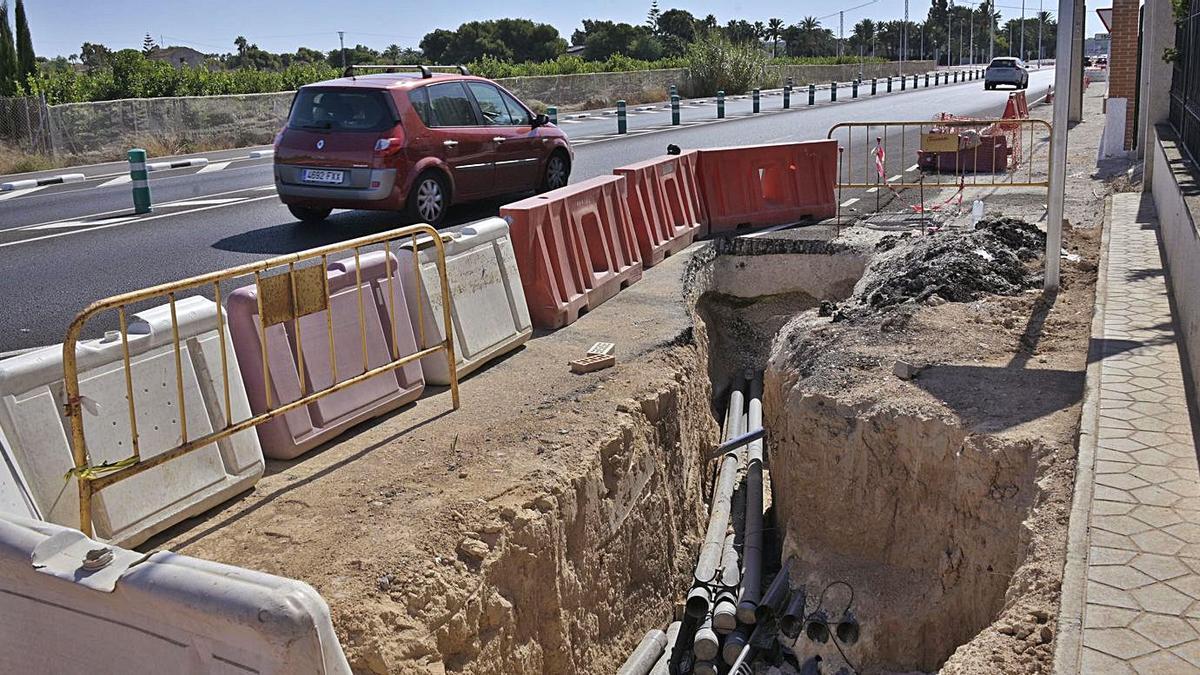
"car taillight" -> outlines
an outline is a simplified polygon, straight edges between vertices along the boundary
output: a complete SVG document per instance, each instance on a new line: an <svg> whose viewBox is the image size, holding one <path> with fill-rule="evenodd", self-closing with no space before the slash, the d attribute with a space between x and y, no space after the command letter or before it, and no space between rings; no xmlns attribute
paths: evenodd
<svg viewBox="0 0 1200 675"><path fill-rule="evenodd" d="M278 150L282 142L283 136L286 130L286 126L285 128L280 130L275 136L273 142L273 146L275 150Z"/></svg>
<svg viewBox="0 0 1200 675"><path fill-rule="evenodd" d="M382 156L388 156L399 152L403 147L403 138L398 137L378 138L374 148L375 153Z"/></svg>

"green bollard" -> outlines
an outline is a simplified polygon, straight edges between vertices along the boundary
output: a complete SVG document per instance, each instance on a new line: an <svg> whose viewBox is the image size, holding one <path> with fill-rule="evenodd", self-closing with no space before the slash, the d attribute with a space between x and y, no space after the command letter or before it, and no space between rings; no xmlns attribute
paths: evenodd
<svg viewBox="0 0 1200 675"><path fill-rule="evenodd" d="M132 192L135 214L142 214L150 213L152 209L151 195L148 183L148 173L146 165L146 153L144 149L135 148L128 151L128 157L132 187Z"/></svg>
<svg viewBox="0 0 1200 675"><path fill-rule="evenodd" d="M677 90L677 86L675 84L671 84L669 89L669 95L673 97L677 95L678 94Z"/></svg>
<svg viewBox="0 0 1200 675"><path fill-rule="evenodd" d="M670 99L672 125L676 126L680 124L680 97L676 94L672 94Z"/></svg>
<svg viewBox="0 0 1200 675"><path fill-rule="evenodd" d="M783 109L790 109L790 98L791 90L789 86L785 86L783 89L783 100L782 105Z"/></svg>
<svg viewBox="0 0 1200 675"><path fill-rule="evenodd" d="M953 81L954 83L958 83L959 76L958 71L954 71L953 74Z"/></svg>
<svg viewBox="0 0 1200 675"><path fill-rule="evenodd" d="M852 81L852 98L856 99L858 96L859 80Z"/></svg>
<svg viewBox="0 0 1200 675"><path fill-rule="evenodd" d="M913 78L913 88L915 89L919 88L918 85L918 75L914 73Z"/></svg>
<svg viewBox="0 0 1200 675"><path fill-rule="evenodd" d="M617 100L617 134L627 134L627 123L626 100Z"/></svg>
<svg viewBox="0 0 1200 675"><path fill-rule="evenodd" d="M924 76L924 87L927 88L930 86L930 80L929 75L927 72Z"/></svg>
<svg viewBox="0 0 1200 675"><path fill-rule="evenodd" d="M906 89L907 77L903 75L899 76L900 84L900 90L905 91Z"/></svg>
<svg viewBox="0 0 1200 675"><path fill-rule="evenodd" d="M886 92L889 93L893 92L892 76L888 76L886 80Z"/></svg>
<svg viewBox="0 0 1200 675"><path fill-rule="evenodd" d="M877 78L872 78L871 85L871 96L875 96L877 93Z"/></svg>
<svg viewBox="0 0 1200 675"><path fill-rule="evenodd" d="M808 105L810 106L815 105L815 84L810 83L808 91Z"/></svg>
<svg viewBox="0 0 1200 675"><path fill-rule="evenodd" d="M838 83L835 81L831 82L830 95L830 102L836 102L837 98Z"/></svg>
<svg viewBox="0 0 1200 675"><path fill-rule="evenodd" d="M725 116L725 94L724 90L718 90L717 95L717 118L722 120Z"/></svg>
<svg viewBox="0 0 1200 675"><path fill-rule="evenodd" d="M547 106L547 115L549 119L552 124L557 125L558 123L558 110L556 106Z"/></svg>
<svg viewBox="0 0 1200 675"><path fill-rule="evenodd" d="M760 112L760 90L756 88L752 92L752 112L756 114Z"/></svg>

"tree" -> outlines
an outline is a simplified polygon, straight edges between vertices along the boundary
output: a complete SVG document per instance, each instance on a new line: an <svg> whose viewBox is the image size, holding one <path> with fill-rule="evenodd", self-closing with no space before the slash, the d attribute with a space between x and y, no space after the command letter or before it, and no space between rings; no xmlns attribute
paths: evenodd
<svg viewBox="0 0 1200 675"><path fill-rule="evenodd" d="M234 43L239 55L244 55L249 48L249 43L247 39L243 36L239 36L235 39Z"/></svg>
<svg viewBox="0 0 1200 675"><path fill-rule="evenodd" d="M486 56L504 61L515 62L551 60L565 52L566 43L553 26L524 19L500 19L464 23L455 31L436 30L424 36L420 44L421 50L426 58L440 64L447 65L476 61Z"/></svg>
<svg viewBox="0 0 1200 675"><path fill-rule="evenodd" d="M767 24L767 36L770 40L772 45L772 58L777 57L777 44L784 26L783 20L778 18L770 18Z"/></svg>
<svg viewBox="0 0 1200 675"><path fill-rule="evenodd" d="M757 31L754 25L744 20L730 20L726 25L723 30L725 36L732 44L742 44L750 42L755 42L758 38Z"/></svg>
<svg viewBox="0 0 1200 675"><path fill-rule="evenodd" d="M102 44L96 43L85 42L81 45L80 54L80 62L90 71L107 66L112 55L112 51Z"/></svg>
<svg viewBox="0 0 1200 675"><path fill-rule="evenodd" d="M578 30L572 40L582 37L584 47L583 58L593 61L604 61L616 54L621 54L635 58L645 58L656 53L661 56L663 50L662 45L646 27L608 21L584 20L582 36Z"/></svg>
<svg viewBox="0 0 1200 675"><path fill-rule="evenodd" d="M876 35L876 23L871 19L867 18L859 21L853 28L852 34L850 38L850 44L854 47L861 47L863 51L867 53L871 56L874 56L874 43Z"/></svg>
<svg viewBox="0 0 1200 675"><path fill-rule="evenodd" d="M149 33L146 33L144 37L142 51L143 55L148 55L154 51L158 47L157 45Z"/></svg>
<svg viewBox="0 0 1200 675"><path fill-rule="evenodd" d="M35 54L33 48L31 36L23 0L17 0L15 7L16 37L17 79L21 82L26 82L28 77L36 74L37 70Z"/></svg>
<svg viewBox="0 0 1200 675"><path fill-rule="evenodd" d="M677 9L669 9L661 14L658 19L657 36L663 45L664 53L670 56L680 56L686 51L688 45L696 39L696 19L689 11Z"/></svg>
<svg viewBox="0 0 1200 675"><path fill-rule="evenodd" d="M652 0L650 9L648 12L646 24L650 31L656 33L659 29L659 19L661 15L657 0Z"/></svg>
<svg viewBox="0 0 1200 675"><path fill-rule="evenodd" d="M8 19L8 2L4 0L0 2L0 95L10 96L16 93L16 81L17 63L16 54L12 31Z"/></svg>

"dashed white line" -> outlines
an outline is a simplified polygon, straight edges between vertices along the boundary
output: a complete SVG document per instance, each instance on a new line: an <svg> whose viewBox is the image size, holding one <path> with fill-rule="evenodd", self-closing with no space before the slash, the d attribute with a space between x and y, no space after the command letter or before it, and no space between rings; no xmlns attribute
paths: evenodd
<svg viewBox="0 0 1200 675"><path fill-rule="evenodd" d="M206 206L233 203L233 202L242 201L246 198L237 198L202 199L171 202L163 206Z"/></svg>
<svg viewBox="0 0 1200 675"><path fill-rule="evenodd" d="M232 161L221 162L211 163L204 166L196 173L204 173L220 171L231 165Z"/></svg>
<svg viewBox="0 0 1200 675"><path fill-rule="evenodd" d="M840 206L843 208L848 207L856 203L861 199L857 198L851 198L841 203Z"/></svg>
<svg viewBox="0 0 1200 675"><path fill-rule="evenodd" d="M878 191L878 187L874 187L867 189L865 192L869 194L874 193Z"/></svg>
<svg viewBox="0 0 1200 675"><path fill-rule="evenodd" d="M894 182L902 178L902 174L898 174L888 178L887 181L889 183Z"/></svg>
<svg viewBox="0 0 1200 675"><path fill-rule="evenodd" d="M905 169L906 172L912 172L918 169L918 164L913 164L913 165Z"/></svg>
<svg viewBox="0 0 1200 675"><path fill-rule="evenodd" d="M62 229L97 226L110 225L133 220L137 217L131 216L125 216L89 221L77 220L38 225L22 228L23 230L32 231Z"/></svg>

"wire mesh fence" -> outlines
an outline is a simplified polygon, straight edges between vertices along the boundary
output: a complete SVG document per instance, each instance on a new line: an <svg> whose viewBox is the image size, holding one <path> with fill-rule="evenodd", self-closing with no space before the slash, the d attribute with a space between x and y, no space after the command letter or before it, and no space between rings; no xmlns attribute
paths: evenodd
<svg viewBox="0 0 1200 675"><path fill-rule="evenodd" d="M0 145L26 153L53 156L70 156L96 160L122 157L130 147L140 146L167 151L201 150L211 147L236 147L270 142L285 122L294 92L220 96L131 99L47 106L38 98L0 98Z"/></svg>

